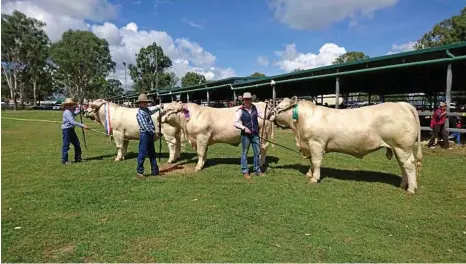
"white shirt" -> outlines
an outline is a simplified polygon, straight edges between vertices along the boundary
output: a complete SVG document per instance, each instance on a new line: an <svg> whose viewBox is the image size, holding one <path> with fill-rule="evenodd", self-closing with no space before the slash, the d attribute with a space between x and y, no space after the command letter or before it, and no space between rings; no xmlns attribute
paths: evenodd
<svg viewBox="0 0 466 264"><path fill-rule="evenodd" d="M233 125L237 128L243 130L244 130L245 126L242 123L241 118L242 114L242 110L240 109L238 109L235 114L234 124ZM259 118L263 119L263 112L256 107L258 115L258 119ZM244 107L251 115L252 109L252 104L250 109Z"/></svg>

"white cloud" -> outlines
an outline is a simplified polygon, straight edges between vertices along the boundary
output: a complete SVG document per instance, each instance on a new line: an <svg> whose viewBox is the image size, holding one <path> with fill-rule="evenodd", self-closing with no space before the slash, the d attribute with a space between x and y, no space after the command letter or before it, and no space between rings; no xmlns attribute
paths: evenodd
<svg viewBox="0 0 466 264"><path fill-rule="evenodd" d="M32 17L45 22L47 24L45 28L46 31L52 41L56 41L60 39L62 35L62 33L69 29L79 30L88 30L89 26L84 20L83 18L76 18L76 16L62 15L56 15L55 13L51 12L49 8L53 8L46 5L42 2L22 1L17 1L15 2L10 2L2 3L2 13L11 14L15 10L19 11L30 17Z"/></svg>
<svg viewBox="0 0 466 264"><path fill-rule="evenodd" d="M185 18L184 18L181 20L185 23L186 23L192 27L197 28L198 28L202 29L203 27L203 26L199 24Z"/></svg>
<svg viewBox="0 0 466 264"><path fill-rule="evenodd" d="M267 57L263 56L259 56L257 59L257 64L260 66L267 66L269 62Z"/></svg>
<svg viewBox="0 0 466 264"><path fill-rule="evenodd" d="M99 38L103 38L107 40L110 46L111 45L117 45L121 42L121 38L118 27L111 23L107 22L106 22L102 25L92 25L91 27L91 31L95 33Z"/></svg>
<svg viewBox="0 0 466 264"><path fill-rule="evenodd" d="M104 36L107 40L112 39L120 39L119 43L110 46L110 50L114 61L117 62L117 73L114 77L124 80L124 68L121 62L125 62L128 64L135 63L135 54L139 52L140 48L145 47L155 42L162 47L164 53L172 59L173 67L168 71L172 71L180 78L190 71L196 72L205 75L207 80L220 79L231 77L236 75L235 71L231 68L220 68L215 66L216 57L209 52L204 50L200 45L185 38L179 38L174 40L167 32L153 30L147 31L138 29L138 26L133 22L119 29L118 32L111 30ZM130 87L132 83L128 78L128 86ZM114 26L107 26L106 28L113 28Z"/></svg>
<svg viewBox="0 0 466 264"><path fill-rule="evenodd" d="M399 0L330 0L326 1L310 0L269 0L269 5L274 11L275 18L280 22L285 24L294 29L320 29L332 24L332 23L342 21L346 19L351 19L350 27L354 26L358 18L364 17L371 18L376 10L386 8L396 4Z"/></svg>
<svg viewBox="0 0 466 264"><path fill-rule="evenodd" d="M182 77L186 72L191 71L204 74L207 80L227 78L237 75L232 68L220 68L215 66L216 57L204 49L197 43L184 38L173 39L167 32L154 30L140 30L137 24L132 22L120 28L114 24L107 21L102 24L87 24L85 20L93 21L113 17L118 7L110 4L105 0L86 0L74 1L48 0L37 1L27 0L2 3L3 13L12 13L15 9L37 19L47 22L45 30L53 42L60 39L63 32L69 29L89 30L95 33L98 37L106 39L109 43L112 57L117 64L116 73L109 77L119 79L124 85L125 77L123 62L128 64L135 63L135 54L139 52L140 48L145 47L155 42L163 48L165 54L172 59L173 65L171 69L178 77ZM165 0L153 1L154 5L169 3ZM127 71L127 79L128 87L132 86L132 81Z"/></svg>
<svg viewBox="0 0 466 264"><path fill-rule="evenodd" d="M393 44L390 51L386 54L389 55L394 54L402 52L405 52L414 50L414 45L417 43L414 41L410 41L402 44Z"/></svg>
<svg viewBox="0 0 466 264"><path fill-rule="evenodd" d="M337 45L333 43L327 43L322 46L317 54L311 53L304 53L298 52L294 43L293 43L286 46L285 50L281 51L275 51L275 55L279 56L279 60L275 64L281 69L287 72L290 72L296 69L307 69L325 66L329 65L338 57L343 54L347 52L345 48Z"/></svg>

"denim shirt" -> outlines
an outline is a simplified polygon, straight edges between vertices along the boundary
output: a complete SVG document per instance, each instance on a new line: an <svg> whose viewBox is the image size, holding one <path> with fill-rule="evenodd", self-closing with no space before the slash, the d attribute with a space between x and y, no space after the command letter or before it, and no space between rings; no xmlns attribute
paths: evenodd
<svg viewBox="0 0 466 264"><path fill-rule="evenodd" d="M66 109L63 113L63 116L62 129L66 129L73 128L76 126L81 127L83 127L83 124L80 123L75 121L74 118L74 112L73 114L70 110Z"/></svg>

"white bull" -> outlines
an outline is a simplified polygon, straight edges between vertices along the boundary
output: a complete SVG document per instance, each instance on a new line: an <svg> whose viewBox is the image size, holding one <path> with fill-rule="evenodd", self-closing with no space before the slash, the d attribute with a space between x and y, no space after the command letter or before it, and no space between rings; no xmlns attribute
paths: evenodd
<svg viewBox="0 0 466 264"><path fill-rule="evenodd" d="M110 110L110 122L112 130L112 134L117 148L117 155L114 161L119 161L123 159L127 152L129 140L139 140L139 126L137 122L136 115L139 108L128 108L100 99L91 102L86 112L86 116L104 126L105 119L104 106L107 103ZM180 157L181 141L183 137L181 130L168 124L161 124L162 131L161 132L168 144L169 150L169 158L168 163L173 163ZM156 128L155 140L159 138L159 129L158 122L159 112L157 112L151 116Z"/></svg>
<svg viewBox="0 0 466 264"><path fill-rule="evenodd" d="M415 193L417 186L416 176L419 176L422 159L422 151L420 141L420 123L418 113L412 105L403 102L393 103L386 103L354 109L333 109L316 105L307 101L297 101L296 96L290 99L286 98L272 110L269 116L269 120L276 122L279 126L291 128L295 134L296 143L302 155L310 160L312 165L307 174L310 183L317 183L320 179L320 169L324 154L330 152L336 152L348 154L361 159L366 155L381 148L387 148L386 157L391 160L394 152L402 173L401 187L411 193ZM417 140L418 145L417 158L413 155L413 147Z"/></svg>
<svg viewBox="0 0 466 264"><path fill-rule="evenodd" d="M204 166L206 159L208 146L217 143L224 143L236 146L240 145L241 131L234 127L234 118L239 106L228 108L215 108L202 106L192 103L173 102L168 104L164 104L164 108L162 114L162 123L166 123L183 131L188 141L197 152L198 156L198 162L195 171L200 171ZM273 139L273 126L272 122L259 119L259 135L266 140L261 140L261 144L260 149L261 155L260 166L265 165L266 159L266 154L268 146L268 140ZM264 112L267 104L263 102L254 103L259 110ZM188 113L190 118L185 118ZM265 122L265 129L262 128ZM271 108L270 106L267 113Z"/></svg>

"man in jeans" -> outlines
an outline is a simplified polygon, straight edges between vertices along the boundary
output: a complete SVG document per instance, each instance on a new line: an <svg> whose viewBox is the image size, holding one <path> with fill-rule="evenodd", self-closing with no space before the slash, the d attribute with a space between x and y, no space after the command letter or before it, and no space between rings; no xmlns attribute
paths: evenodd
<svg viewBox="0 0 466 264"><path fill-rule="evenodd" d="M442 102L441 102L438 109L434 112L433 119L434 128L433 129L433 134L429 141L427 145L431 148L435 148L434 145L435 140L438 136L440 132L441 137L442 135L443 141L442 148L446 149L450 149L449 148L448 134L445 127L445 122L447 117L446 114L446 103Z"/></svg>
<svg viewBox="0 0 466 264"><path fill-rule="evenodd" d="M163 105L148 107L149 102L153 102L151 101L146 94L140 94L136 103L140 104L136 116L139 127L140 134L139 151L138 156L137 173L136 177L140 179L145 179L144 173L144 169L143 165L146 157L148 155L150 160L151 168L151 175L156 177L159 173L159 170L156 159L156 155L154 143L155 130L155 126L151 117L151 115L155 113L161 109Z"/></svg>
<svg viewBox="0 0 466 264"><path fill-rule="evenodd" d="M250 144L252 144L254 155L253 164L254 170L257 176L263 176L260 166L260 150L259 127L258 117L263 118L263 113L259 111L252 103L252 96L250 92L244 93L242 99L244 104L237 110L234 122L235 127L241 130L241 141L242 145L241 164L241 170L243 175L246 179L250 180L249 170L247 160L247 155L249 148Z"/></svg>

